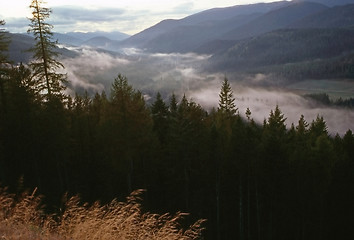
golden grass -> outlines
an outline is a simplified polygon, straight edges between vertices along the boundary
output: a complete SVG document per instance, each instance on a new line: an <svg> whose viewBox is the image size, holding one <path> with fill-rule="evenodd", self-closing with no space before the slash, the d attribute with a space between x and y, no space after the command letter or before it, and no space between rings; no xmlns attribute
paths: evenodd
<svg viewBox="0 0 354 240"><path fill-rule="evenodd" d="M25 193L18 197L14 195L7 193L6 189L0 188L0 240L28 239L29 240L45 239L56 240L64 240L68 239L73 240L109 239L134 240L172 240L176 239L183 240L203 239L201 233L203 229L201 226L204 221L200 220L196 222L185 231L180 228L179 222L185 214L179 212L173 216L169 214L165 214L161 215L142 212L139 202L142 190L137 190L130 195L125 202L120 202L113 200L110 204L102 205L97 202L91 205L87 204L80 204L80 200L77 196L69 198L65 201L65 206L61 214L55 215L45 215L41 203L41 196L37 196L35 191L31 194Z"/></svg>

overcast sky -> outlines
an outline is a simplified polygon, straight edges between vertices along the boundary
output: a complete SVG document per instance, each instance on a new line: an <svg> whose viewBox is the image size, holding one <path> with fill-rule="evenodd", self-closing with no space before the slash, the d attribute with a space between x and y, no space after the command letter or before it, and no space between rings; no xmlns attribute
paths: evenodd
<svg viewBox="0 0 354 240"><path fill-rule="evenodd" d="M53 12L50 19L47 22L54 25L54 31L58 32L81 31L85 32L90 31L120 31L131 35L139 32L159 22L164 19L179 19L192 14L208 9L218 7L223 7L261 2L272 2L275 0L177 0L170 1L156 0L47 0L44 6L52 8ZM8 31L13 32L26 32L29 21L25 18L30 16L29 6L32 0L9 0L7 1L2 1L0 11L0 19L4 19L7 23L6 26Z"/></svg>

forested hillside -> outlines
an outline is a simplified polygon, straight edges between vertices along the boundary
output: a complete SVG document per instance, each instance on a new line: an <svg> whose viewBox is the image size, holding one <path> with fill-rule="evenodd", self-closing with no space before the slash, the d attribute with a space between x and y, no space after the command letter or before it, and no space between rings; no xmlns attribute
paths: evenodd
<svg viewBox="0 0 354 240"><path fill-rule="evenodd" d="M316 29L287 29L270 32L251 39L240 41L227 50L214 55L209 61L210 62L209 69L215 69L239 71L248 71L279 74L291 79L313 78L317 79L333 77L342 78L353 78L353 71L352 73L354 47L353 49L354 30L350 28L320 28Z"/></svg>

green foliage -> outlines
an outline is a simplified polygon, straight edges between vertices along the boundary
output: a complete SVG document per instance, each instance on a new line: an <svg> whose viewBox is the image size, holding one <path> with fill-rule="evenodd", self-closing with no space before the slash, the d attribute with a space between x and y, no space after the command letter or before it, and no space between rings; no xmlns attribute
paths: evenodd
<svg viewBox="0 0 354 240"><path fill-rule="evenodd" d="M31 49L29 51L33 52L33 59L30 64L33 74L35 83L35 88L37 92L45 95L49 99L53 94L62 98L62 91L66 89L65 84L67 82L66 75L57 72L57 70L64 67L56 58L58 57L58 53L56 50L58 43L52 40L53 32L52 34L53 25L47 23L46 20L50 17L51 9L41 6L45 3L41 0L32 0L30 7L32 11L32 18L29 19L31 22L29 26L28 33L33 33L35 40L35 46Z"/></svg>

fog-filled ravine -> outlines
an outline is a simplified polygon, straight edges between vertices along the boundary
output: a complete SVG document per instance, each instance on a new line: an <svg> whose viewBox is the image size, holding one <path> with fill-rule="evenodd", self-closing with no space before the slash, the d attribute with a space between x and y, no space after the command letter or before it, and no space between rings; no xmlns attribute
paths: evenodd
<svg viewBox="0 0 354 240"><path fill-rule="evenodd" d="M309 123L319 115L325 117L331 134L338 133L342 134L348 129L353 129L353 111L352 104L326 104L301 96L309 94L327 94L332 101L340 101L354 98L354 20L353 16L354 0L317 0L315 1L281 1L238 5L221 8L215 8L195 13L179 19L165 19L137 33L130 35L115 30L106 32L98 29L91 32L70 29L65 32L54 32L53 38L58 40L60 59L65 67L62 73L67 73L69 84L67 91L71 95L87 92L90 96L103 91L109 93L113 80L119 73L127 77L134 88L142 91L148 103L152 102L159 91L166 101L172 93L182 98L184 94L209 110L217 106L220 83L227 76L233 88L239 112L242 116L248 106L254 112L254 119L261 124L274 106L279 105L287 116L287 127L296 122L302 113ZM26 34L14 34L10 32L9 58L15 62L28 62L31 58L30 53L25 51L33 45L34 40ZM67 13L72 19L76 13L84 14L94 14L98 18L102 12L84 8L80 10L67 6L53 11L53 24ZM113 10L101 17L113 21L116 16ZM59 20L59 25L63 28L63 22ZM117 13L124 12L121 8Z"/></svg>
<svg viewBox="0 0 354 240"><path fill-rule="evenodd" d="M239 112L243 117L247 108L251 109L255 122L262 123L268 116L270 111L277 105L282 109L287 119L286 124L290 128L291 124L296 124L302 114L309 123L318 116L323 116L326 121L330 134L338 133L342 135L349 129L354 129L354 108L327 106L317 102L312 99L304 98L304 95L311 93L327 93L333 99L344 98L354 98L354 82L349 80L323 79L312 80L304 79L288 81L275 76L258 73L233 73L211 72L206 68L211 55L201 55L194 53L149 53L139 49L131 48L122 49L116 52L100 50L89 47L75 47L61 46L76 53L75 57L68 57L61 59L70 80L70 86L68 90L69 94L88 92L91 96L97 92L110 92L112 81L119 73L127 77L132 86L143 93L147 102L152 102L157 92L161 93L166 101L173 93L182 98L183 95L210 110L217 107L219 99L220 84L225 77L230 79Z"/></svg>

